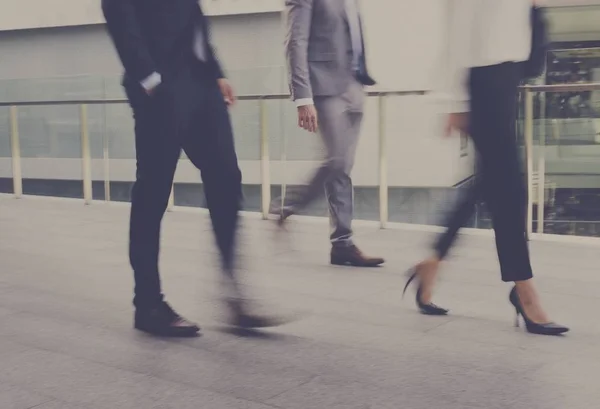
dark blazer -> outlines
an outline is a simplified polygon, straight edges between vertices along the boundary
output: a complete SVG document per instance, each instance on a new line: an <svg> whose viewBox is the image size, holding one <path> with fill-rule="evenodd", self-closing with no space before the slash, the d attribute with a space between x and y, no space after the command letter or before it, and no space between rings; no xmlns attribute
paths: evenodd
<svg viewBox="0 0 600 409"><path fill-rule="evenodd" d="M154 72L158 72L165 78L176 76L189 69L196 61L193 51L196 26L201 25L204 32L204 37L207 53L207 65L216 78L222 78L224 75L210 42L208 20L203 13L197 0L102 0L102 9L107 23L107 27L125 69L124 83L131 81L140 82Z"/></svg>

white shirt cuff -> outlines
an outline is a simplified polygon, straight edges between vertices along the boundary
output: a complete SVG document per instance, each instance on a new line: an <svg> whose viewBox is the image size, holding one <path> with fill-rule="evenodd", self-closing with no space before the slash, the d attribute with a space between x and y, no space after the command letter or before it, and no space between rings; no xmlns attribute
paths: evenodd
<svg viewBox="0 0 600 409"><path fill-rule="evenodd" d="M468 100L455 100L450 103L449 108L449 113L465 113L470 111L470 105Z"/></svg>
<svg viewBox="0 0 600 409"><path fill-rule="evenodd" d="M143 80L140 83L145 90L149 91L161 84L162 80L162 79L161 75L157 72L153 72L153 73Z"/></svg>
<svg viewBox="0 0 600 409"><path fill-rule="evenodd" d="M314 102L312 98L302 98L294 101L297 107L309 105L314 105Z"/></svg>

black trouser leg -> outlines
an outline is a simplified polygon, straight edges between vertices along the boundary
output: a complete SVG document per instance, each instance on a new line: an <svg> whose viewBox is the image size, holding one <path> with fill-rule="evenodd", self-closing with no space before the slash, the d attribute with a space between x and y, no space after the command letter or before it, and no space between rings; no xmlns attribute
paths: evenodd
<svg viewBox="0 0 600 409"><path fill-rule="evenodd" d="M129 254L135 280L135 293L134 304L139 308L152 308L162 301L162 297L158 264L161 221L167 206L173 179L180 151L180 145L170 126L172 124L170 112L166 107L165 95L161 91L152 97L145 95L141 89L134 88L127 91L134 114L137 167L136 180L132 192L132 201L130 223L130 243Z"/></svg>
<svg viewBox="0 0 600 409"><path fill-rule="evenodd" d="M238 220L238 213L240 209L242 196L241 185L241 175L235 150L233 132L227 107L214 79L213 80L196 81L189 85L190 89L197 89L197 97L202 102L193 116L190 132L187 132L183 144L184 150L194 165L200 169L208 207L218 248L220 252L223 270L233 284L236 285L234 274L235 251Z"/></svg>
<svg viewBox="0 0 600 409"><path fill-rule="evenodd" d="M447 228L445 232L439 237L434 247L437 255L440 260L445 258L449 250L454 243L457 237L458 231L470 220L474 213L476 204L480 198L481 194L480 180L478 176L476 182L472 185L471 185L460 199L457 205L451 213L446 224Z"/></svg>
<svg viewBox="0 0 600 409"><path fill-rule="evenodd" d="M521 76L521 65L513 63L507 63L494 66L473 69L470 78L471 100L471 131L474 142L481 158L482 192L491 214L496 237L496 243L503 281L518 281L532 278L532 273L526 236L525 212L526 208L526 188L519 161L515 126L517 94L517 89Z"/></svg>
<svg viewBox="0 0 600 409"><path fill-rule="evenodd" d="M517 89L521 76L521 66L512 62L497 65L472 69L469 82L471 101L471 136L477 149L480 161L480 192L490 211L496 236L496 243L503 281L519 281L531 278L532 274L526 237L525 211L526 207L526 189L520 166L516 141L515 118L516 113ZM464 208L456 211L455 216L450 225L454 230L466 215L466 204ZM448 241L452 241L456 234L448 233Z"/></svg>

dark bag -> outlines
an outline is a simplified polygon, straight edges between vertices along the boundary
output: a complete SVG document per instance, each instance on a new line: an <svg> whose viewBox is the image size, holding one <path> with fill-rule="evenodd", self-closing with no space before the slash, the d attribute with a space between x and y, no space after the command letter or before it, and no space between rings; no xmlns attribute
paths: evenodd
<svg viewBox="0 0 600 409"><path fill-rule="evenodd" d="M541 75L544 70L549 41L548 40L548 31L547 23L543 9L540 7L533 6L531 10L532 43L531 48L531 52L528 60L524 62L524 76L528 79L535 78Z"/></svg>

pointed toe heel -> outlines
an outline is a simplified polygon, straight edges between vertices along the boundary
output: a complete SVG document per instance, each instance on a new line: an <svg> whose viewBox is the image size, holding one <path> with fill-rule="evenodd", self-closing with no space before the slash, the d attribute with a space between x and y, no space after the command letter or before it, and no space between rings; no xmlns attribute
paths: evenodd
<svg viewBox="0 0 600 409"><path fill-rule="evenodd" d="M554 336L561 335L569 331L568 327L551 322L545 323L537 323L528 318L524 311L522 304L517 293L516 286L514 286L509 295L509 300L515 309L516 311L515 327L519 327L519 319L521 316L525 324L525 329L532 334Z"/></svg>
<svg viewBox="0 0 600 409"><path fill-rule="evenodd" d="M432 303L423 303L421 299L422 289L422 284L418 278L419 272L418 267L414 267L406 273L407 280L403 290L403 294L402 297L404 297L407 290L411 283L416 282L416 291L415 302L420 313L424 315L439 316L447 315L449 312L449 310L438 306Z"/></svg>

